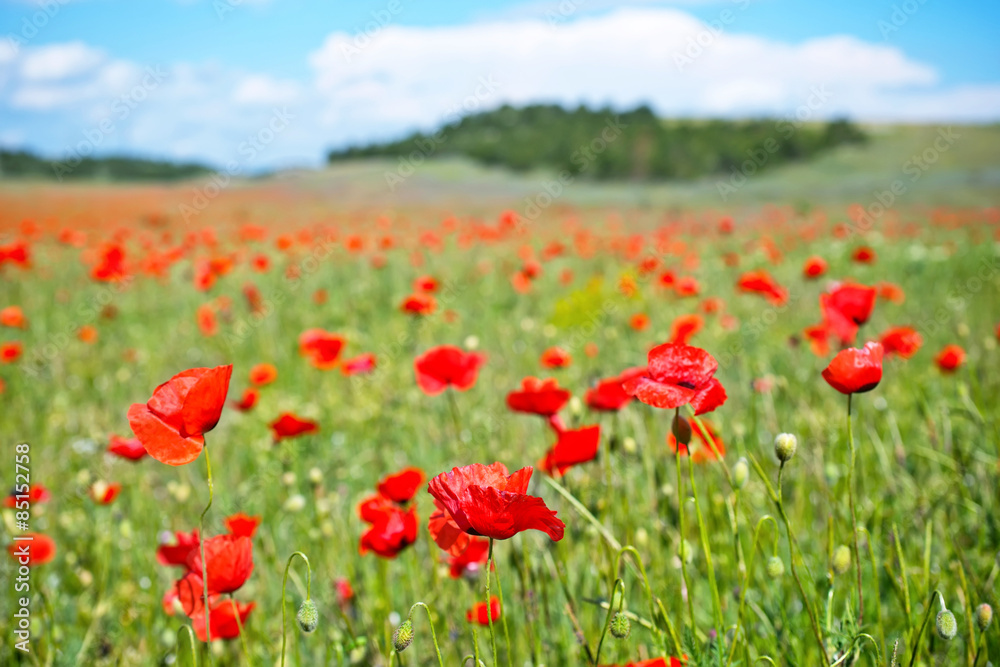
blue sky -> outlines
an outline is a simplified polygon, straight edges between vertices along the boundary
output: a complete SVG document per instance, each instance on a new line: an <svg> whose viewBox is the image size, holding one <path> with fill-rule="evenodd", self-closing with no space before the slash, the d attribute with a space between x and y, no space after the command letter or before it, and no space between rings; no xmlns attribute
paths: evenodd
<svg viewBox="0 0 1000 667"><path fill-rule="evenodd" d="M523 0L519 2L458 3L439 0L141 0L0 0L0 145L29 148L57 158L113 152L207 161L219 165L236 159L249 171L293 164L319 164L326 148L433 127L460 114L511 102L549 101L626 107L646 101L664 115L742 117L766 115L810 119L847 115L860 120L920 122L992 122L1000 119L1000 2L982 0L842 0L836 3L783 0L697 0L612 2L608 0Z"/></svg>

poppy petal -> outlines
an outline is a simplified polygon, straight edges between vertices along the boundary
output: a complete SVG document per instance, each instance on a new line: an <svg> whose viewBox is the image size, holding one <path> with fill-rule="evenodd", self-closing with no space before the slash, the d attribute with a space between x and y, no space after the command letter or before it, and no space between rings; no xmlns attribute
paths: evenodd
<svg viewBox="0 0 1000 667"><path fill-rule="evenodd" d="M135 435L142 442L150 456L163 463L175 466L185 465L198 458L204 446L204 438L200 435L183 437L173 428L162 420L144 404L133 404L128 411L128 420Z"/></svg>

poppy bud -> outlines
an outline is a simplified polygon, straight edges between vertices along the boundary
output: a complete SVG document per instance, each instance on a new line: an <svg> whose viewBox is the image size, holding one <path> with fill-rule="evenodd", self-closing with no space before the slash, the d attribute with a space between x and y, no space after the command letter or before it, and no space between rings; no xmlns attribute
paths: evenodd
<svg viewBox="0 0 1000 667"><path fill-rule="evenodd" d="M978 627L981 632L985 632L990 625L993 617L993 611L991 606L986 603L981 603L976 609L976 618Z"/></svg>
<svg viewBox="0 0 1000 667"><path fill-rule="evenodd" d="M303 632L307 634L312 633L317 628L319 619L316 605L311 599L307 599L302 604L296 615L296 619Z"/></svg>
<svg viewBox="0 0 1000 667"><path fill-rule="evenodd" d="M741 458L733 465L733 482L736 489L741 489L745 487L749 477L749 466L746 458Z"/></svg>
<svg viewBox="0 0 1000 667"><path fill-rule="evenodd" d="M850 567L851 563L851 552L850 548L844 545L840 545L834 550L832 560L832 568L835 574L840 575L844 574Z"/></svg>
<svg viewBox="0 0 1000 667"><path fill-rule="evenodd" d="M786 433L782 433L775 438L774 445L775 453L777 457L782 463L786 463L794 457L797 449L797 439L795 435Z"/></svg>
<svg viewBox="0 0 1000 667"><path fill-rule="evenodd" d="M397 653L402 653L412 643L413 637L413 629L411 620L409 618L398 626L393 635L393 643Z"/></svg>
<svg viewBox="0 0 1000 667"><path fill-rule="evenodd" d="M620 640L627 639L630 633L631 627L630 621L625 615L618 611L613 617L611 621L611 634L616 638Z"/></svg>
<svg viewBox="0 0 1000 667"><path fill-rule="evenodd" d="M689 444L692 436L692 429L690 423L683 417L678 414L676 414L673 420L672 427L672 433L677 443L685 446Z"/></svg>
<svg viewBox="0 0 1000 667"><path fill-rule="evenodd" d="M936 616L936 628L938 636L944 640L951 640L957 635L957 622L955 617L950 610L944 609Z"/></svg>
<svg viewBox="0 0 1000 667"><path fill-rule="evenodd" d="M773 579L777 579L783 576L785 568L784 564L781 558L777 556L773 556L768 561L766 567L767 574Z"/></svg>

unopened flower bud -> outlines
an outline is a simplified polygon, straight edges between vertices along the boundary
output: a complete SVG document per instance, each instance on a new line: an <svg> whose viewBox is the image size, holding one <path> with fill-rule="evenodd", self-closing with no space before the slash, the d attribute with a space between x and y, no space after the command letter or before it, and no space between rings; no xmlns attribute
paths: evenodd
<svg viewBox="0 0 1000 667"><path fill-rule="evenodd" d="M411 620L408 618L403 623L398 626L393 635L393 644L397 653L402 653L412 643L413 637L413 629Z"/></svg>
<svg viewBox="0 0 1000 667"><path fill-rule="evenodd" d="M612 636L620 640L627 639L630 633L631 627L630 621L625 615L618 611L612 618L610 627Z"/></svg>
<svg viewBox="0 0 1000 667"><path fill-rule="evenodd" d="M736 489L741 489L745 487L749 477L749 466L746 458L741 458L733 465L733 482Z"/></svg>
<svg viewBox="0 0 1000 667"><path fill-rule="evenodd" d="M767 574L773 579L777 579L783 576L785 569L784 563L781 558L777 556L773 556L767 561L766 570Z"/></svg>
<svg viewBox="0 0 1000 667"><path fill-rule="evenodd" d="M795 435L786 433L782 433L775 438L774 445L775 453L777 457L782 463L786 463L794 457L797 449L797 439Z"/></svg>
<svg viewBox="0 0 1000 667"><path fill-rule="evenodd" d="M672 429L672 433L678 445L689 445L692 435L692 429L690 423L683 417L678 414L673 418Z"/></svg>
<svg viewBox="0 0 1000 667"><path fill-rule="evenodd" d="M296 616L297 622L304 633L311 633L317 628L319 619L316 605L311 599L307 599L301 605Z"/></svg>
<svg viewBox="0 0 1000 667"><path fill-rule="evenodd" d="M993 613L992 607L986 603L981 603L976 609L976 618L978 627L981 632L985 632L991 624Z"/></svg>
<svg viewBox="0 0 1000 667"><path fill-rule="evenodd" d="M950 610L944 609L936 616L936 628L938 636L944 640L951 640L957 635L957 622L955 617Z"/></svg>
<svg viewBox="0 0 1000 667"><path fill-rule="evenodd" d="M845 545L840 545L834 550L832 560L832 569L836 575L842 575L850 568L851 562L851 549Z"/></svg>

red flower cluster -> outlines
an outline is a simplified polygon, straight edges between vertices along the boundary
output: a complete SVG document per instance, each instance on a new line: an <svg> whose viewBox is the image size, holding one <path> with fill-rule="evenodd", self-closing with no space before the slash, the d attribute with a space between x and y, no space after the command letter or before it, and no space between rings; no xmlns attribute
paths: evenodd
<svg viewBox="0 0 1000 667"><path fill-rule="evenodd" d="M361 502L358 508L360 518L371 525L370 529L361 536L359 550L362 555L370 551L383 558L394 558L405 548L416 541L418 528L418 519L415 506L409 504L426 479L425 474L419 468L411 467L383 478L377 486L378 493Z"/></svg>

